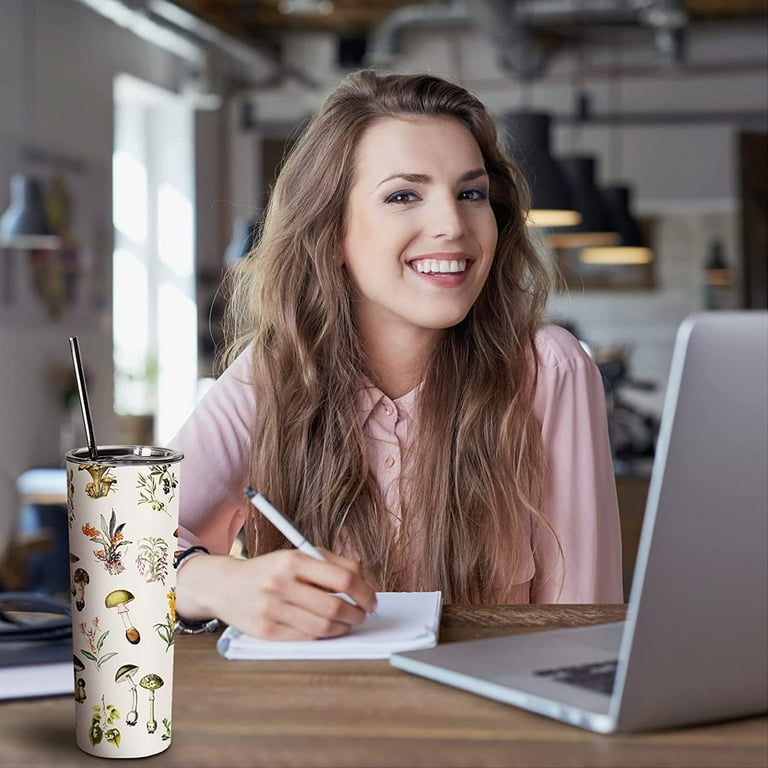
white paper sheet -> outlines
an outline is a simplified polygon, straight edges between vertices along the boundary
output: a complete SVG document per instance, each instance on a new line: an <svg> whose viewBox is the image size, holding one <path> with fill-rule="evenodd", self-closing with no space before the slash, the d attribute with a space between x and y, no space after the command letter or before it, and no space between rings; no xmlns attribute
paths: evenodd
<svg viewBox="0 0 768 768"><path fill-rule="evenodd" d="M433 647L437 644L442 603L441 591L433 592L377 592L378 607L375 615L369 615L364 623L343 637L309 641L266 641L249 636L230 626L224 631L217 644L218 652L227 659L255 660L324 659L365 659L388 658L392 653Z"/></svg>

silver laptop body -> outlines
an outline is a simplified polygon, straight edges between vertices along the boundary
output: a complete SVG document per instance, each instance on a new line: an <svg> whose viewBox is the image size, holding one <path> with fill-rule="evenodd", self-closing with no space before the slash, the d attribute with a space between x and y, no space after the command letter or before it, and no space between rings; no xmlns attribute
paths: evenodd
<svg viewBox="0 0 768 768"><path fill-rule="evenodd" d="M768 311L702 313L689 317L678 329L626 620L622 623L551 631L439 645L435 649L395 654L389 663L406 671L598 732L637 731L746 716L768 711ZM616 661L613 693L597 692L563 679L561 669L587 664L597 668Z"/></svg>

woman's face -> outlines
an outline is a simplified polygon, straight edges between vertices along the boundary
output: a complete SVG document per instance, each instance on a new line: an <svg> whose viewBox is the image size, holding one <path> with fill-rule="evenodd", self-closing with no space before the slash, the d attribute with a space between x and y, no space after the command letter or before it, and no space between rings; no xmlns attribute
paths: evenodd
<svg viewBox="0 0 768 768"><path fill-rule="evenodd" d="M342 245L342 260L356 289L355 316L363 335L378 334L434 334L459 323L474 304L485 282L494 257L498 234L496 222L488 198L489 182L480 148L466 126L451 117L385 118L366 129L357 148L355 177L347 200L346 229Z"/></svg>

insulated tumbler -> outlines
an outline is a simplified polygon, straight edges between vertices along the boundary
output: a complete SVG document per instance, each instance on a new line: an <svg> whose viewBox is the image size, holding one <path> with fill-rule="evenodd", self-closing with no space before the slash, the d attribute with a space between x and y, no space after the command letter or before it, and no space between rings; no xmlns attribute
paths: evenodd
<svg viewBox="0 0 768 768"><path fill-rule="evenodd" d="M83 751L97 756L128 758L149 756L167 749L171 742L176 572L173 563L178 534L179 484L182 454L164 447L128 446L99 446L96 460L91 459L88 448L79 448L66 454L74 677L75 721L77 744Z"/></svg>

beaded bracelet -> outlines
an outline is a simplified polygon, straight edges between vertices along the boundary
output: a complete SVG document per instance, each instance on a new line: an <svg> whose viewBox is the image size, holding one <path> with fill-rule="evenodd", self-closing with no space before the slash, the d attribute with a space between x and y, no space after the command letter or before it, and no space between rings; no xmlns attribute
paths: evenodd
<svg viewBox="0 0 768 768"><path fill-rule="evenodd" d="M198 554L210 554L209 550L203 546L193 546L175 553L173 565L177 572L182 564L191 556Z"/></svg>
<svg viewBox="0 0 768 768"><path fill-rule="evenodd" d="M213 632L219 628L219 620L215 618L199 620L193 620L185 619L176 611L175 630L182 634L195 634ZM202 546L194 546L187 549L175 553L173 565L177 572L181 567L190 557L198 555L209 555L210 553L208 549Z"/></svg>

